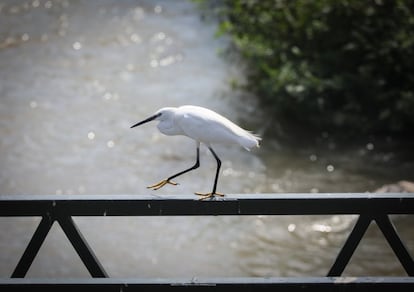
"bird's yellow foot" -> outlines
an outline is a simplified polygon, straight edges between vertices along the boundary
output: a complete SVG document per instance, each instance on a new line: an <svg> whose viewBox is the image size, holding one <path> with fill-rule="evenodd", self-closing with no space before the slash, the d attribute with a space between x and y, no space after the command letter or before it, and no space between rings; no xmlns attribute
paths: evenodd
<svg viewBox="0 0 414 292"><path fill-rule="evenodd" d="M196 192L195 194L199 196L200 196L199 200L210 199L214 198L215 196L219 196L223 197L225 196L224 194L215 192L216 193L202 193Z"/></svg>
<svg viewBox="0 0 414 292"><path fill-rule="evenodd" d="M162 187L167 184L175 185L179 184L178 183L171 181L167 179L163 180L161 180L161 181L153 185L146 187L150 189L156 190L160 189Z"/></svg>

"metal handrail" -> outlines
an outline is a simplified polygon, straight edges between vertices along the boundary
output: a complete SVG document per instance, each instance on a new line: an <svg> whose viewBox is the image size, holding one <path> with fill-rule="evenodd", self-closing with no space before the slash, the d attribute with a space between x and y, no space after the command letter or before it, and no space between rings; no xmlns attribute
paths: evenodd
<svg viewBox="0 0 414 292"><path fill-rule="evenodd" d="M295 193L288 194L231 194L212 200L200 200L194 195L20 195L0 196L0 217L35 216L42 219L13 273L11 278L24 278L54 222L59 224L85 265L93 278L105 278L110 277L90 247L73 220L72 216L186 216L253 215L313 215L354 214L359 215L354 227L328 273L326 277L340 277L370 223L374 221L378 225L410 279L414 276L414 262L412 257L400 237L389 216L393 214L414 214L414 193L321 193L317 194ZM411 280L407 282L413 284Z"/></svg>

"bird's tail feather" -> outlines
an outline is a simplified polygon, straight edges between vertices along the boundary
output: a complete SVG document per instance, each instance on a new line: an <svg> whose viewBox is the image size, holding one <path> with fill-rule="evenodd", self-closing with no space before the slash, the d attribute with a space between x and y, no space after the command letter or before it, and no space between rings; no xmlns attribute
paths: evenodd
<svg viewBox="0 0 414 292"><path fill-rule="evenodd" d="M240 138L240 143L245 149L249 151L253 148L255 147L259 148L260 146L260 142L262 139L262 138L255 134L251 132L248 132L248 135L242 136Z"/></svg>

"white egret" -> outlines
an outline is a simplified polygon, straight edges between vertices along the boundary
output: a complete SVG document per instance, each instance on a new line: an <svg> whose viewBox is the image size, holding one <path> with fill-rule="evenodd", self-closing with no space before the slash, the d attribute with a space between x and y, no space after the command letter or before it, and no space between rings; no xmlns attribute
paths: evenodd
<svg viewBox="0 0 414 292"><path fill-rule="evenodd" d="M158 110L151 116L146 119L131 126L132 128L154 120L159 121L157 127L162 134L169 135L184 135L196 141L196 163L191 167L175 174L155 184L147 187L156 190L167 184L178 185L171 180L200 166L199 156L200 143L205 144L213 155L217 163L217 167L212 192L210 193L194 193L200 196L200 199L212 198L215 196L225 196L223 194L216 192L217 184L221 165L221 161L211 146L213 144L237 144L249 151L254 147L259 147L260 137L248 131L243 129L223 116L209 109L197 106L187 105L177 107L165 107Z"/></svg>

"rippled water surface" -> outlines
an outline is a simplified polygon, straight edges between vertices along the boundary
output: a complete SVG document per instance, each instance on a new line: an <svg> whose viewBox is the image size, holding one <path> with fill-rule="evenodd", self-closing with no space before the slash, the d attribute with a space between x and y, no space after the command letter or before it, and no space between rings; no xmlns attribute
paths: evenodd
<svg viewBox="0 0 414 292"><path fill-rule="evenodd" d="M146 186L193 164L195 157L195 143L186 137L167 137L160 134L153 123L132 130L129 126L149 116L160 107L194 104L210 107L258 134L263 134L273 121L258 108L254 97L231 89L231 81L243 78L237 65L229 63L218 54L226 47L226 40L215 38L215 24L211 21L203 21L196 6L190 1L57 1L34 0L30 1L0 1L0 193L9 195L26 194L151 194ZM326 274L354 223L354 216L279 216L223 217L74 218L111 277L228 276L321 276ZM285 147L270 137L265 137L261 148L250 153L240 148L215 147L223 162L218 191L229 193L320 192L358 192L373 191L382 184L402 179L412 179L413 161L399 161L393 149L393 141L389 140L379 145L372 136L347 148L336 144L327 133L321 133L322 147L312 148L303 140L301 147ZM28 277L83 277L89 275L59 227L54 226L29 272ZM368 231L344 274L351 275L406 275L375 224ZM40 218L0 218L0 277L9 277L38 223ZM209 152L202 148L200 169L179 178L179 187L168 186L154 193L175 194L211 191L216 163ZM414 250L414 238L411 231L413 220L409 217L395 217L394 221L410 251Z"/></svg>

